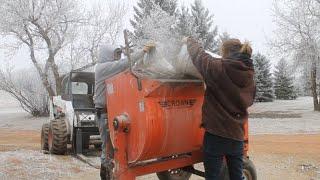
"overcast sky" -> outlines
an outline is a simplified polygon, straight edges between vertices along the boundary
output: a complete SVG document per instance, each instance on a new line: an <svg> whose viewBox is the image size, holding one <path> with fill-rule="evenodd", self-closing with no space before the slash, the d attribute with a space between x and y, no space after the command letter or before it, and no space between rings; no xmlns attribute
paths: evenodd
<svg viewBox="0 0 320 180"><path fill-rule="evenodd" d="M214 22L218 27L219 34L225 31L237 38L241 40L246 40L250 41L253 47L254 53L260 52L269 56L269 54L267 42L267 38L271 36L275 26L272 21L271 11L272 5L272 0L207 0L203 0L203 4L207 7L212 14L214 14ZM31 64L29 59L29 55L27 51L21 50L12 59L19 68L27 66ZM132 18L133 12L133 8L128 8L130 9L125 27L131 29L128 17ZM178 0L180 6L182 4L189 6L194 0ZM128 6L136 4L137 0L128 0L124 2L131 4ZM7 59L3 51L0 51L0 60ZM272 63L276 61L271 59ZM88 0L88 3L93 2Z"/></svg>
<svg viewBox="0 0 320 180"><path fill-rule="evenodd" d="M267 38L271 36L274 30L275 26L272 20L272 12L271 12L273 0L202 0L204 5L214 16L214 24L218 26L219 33L226 31L234 37L238 38L241 40L247 40L251 42L255 52L260 52L267 55L269 53L268 51ZM178 0L179 5L185 5L189 7L195 0ZM130 0L130 4L135 4L138 0ZM132 17L133 13L132 12L127 15ZM128 23L126 25L128 29L131 24Z"/></svg>

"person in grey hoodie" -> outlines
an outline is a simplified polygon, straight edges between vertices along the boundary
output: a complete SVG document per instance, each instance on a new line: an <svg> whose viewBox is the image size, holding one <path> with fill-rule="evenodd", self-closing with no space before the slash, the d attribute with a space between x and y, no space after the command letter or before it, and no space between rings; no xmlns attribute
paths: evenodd
<svg viewBox="0 0 320 180"><path fill-rule="evenodd" d="M105 150L106 146L111 145L110 140L109 130L107 128L106 120L107 116L107 112L105 98L106 100L105 93L106 89L105 80L129 68L130 64L127 58L121 58L123 53L122 52L122 48L111 45L104 45L99 48L98 62L95 67L95 96L94 100L96 111L97 121L102 142L101 163L100 176L102 180L110 179L109 174L106 169L111 165L106 156ZM138 51L132 55L132 60L140 59L154 47L154 43L149 43L144 46L143 50ZM107 152L111 154L107 157L111 157L113 153L111 152Z"/></svg>

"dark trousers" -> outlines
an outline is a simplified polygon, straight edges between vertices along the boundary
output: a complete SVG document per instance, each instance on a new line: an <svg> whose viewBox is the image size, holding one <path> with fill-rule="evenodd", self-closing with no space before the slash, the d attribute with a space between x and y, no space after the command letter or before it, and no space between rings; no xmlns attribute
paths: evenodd
<svg viewBox="0 0 320 180"><path fill-rule="evenodd" d="M210 133L206 132L204 136L203 149L204 147L204 156L205 178L207 180L221 180L221 171L223 166L224 156L225 158L229 172L230 180L242 180L243 160L243 141L239 141L235 140L214 135Z"/></svg>

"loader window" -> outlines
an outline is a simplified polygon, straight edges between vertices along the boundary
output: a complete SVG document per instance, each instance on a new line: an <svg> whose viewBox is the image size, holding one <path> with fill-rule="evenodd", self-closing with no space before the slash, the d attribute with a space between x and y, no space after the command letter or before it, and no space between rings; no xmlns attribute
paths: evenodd
<svg viewBox="0 0 320 180"><path fill-rule="evenodd" d="M81 82L72 82L72 94L88 94L88 87L87 83Z"/></svg>

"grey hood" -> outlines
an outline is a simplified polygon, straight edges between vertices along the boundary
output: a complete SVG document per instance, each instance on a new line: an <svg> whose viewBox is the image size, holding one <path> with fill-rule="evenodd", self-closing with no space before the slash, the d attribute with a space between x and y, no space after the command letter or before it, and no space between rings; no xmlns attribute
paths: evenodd
<svg viewBox="0 0 320 180"><path fill-rule="evenodd" d="M119 48L119 46L113 45L102 45L104 46L100 46L99 49L98 59L98 63L102 63L109 62L114 60L114 50L118 48Z"/></svg>
<svg viewBox="0 0 320 180"><path fill-rule="evenodd" d="M96 109L97 108L105 108L105 80L114 75L118 73L123 71L128 68L129 64L127 59L114 60L114 50L118 48L119 48L119 46L109 45L103 45L105 46L100 46L99 51L98 58L98 62L95 67L95 98L94 100Z"/></svg>

